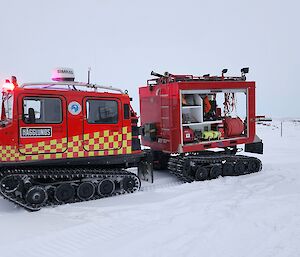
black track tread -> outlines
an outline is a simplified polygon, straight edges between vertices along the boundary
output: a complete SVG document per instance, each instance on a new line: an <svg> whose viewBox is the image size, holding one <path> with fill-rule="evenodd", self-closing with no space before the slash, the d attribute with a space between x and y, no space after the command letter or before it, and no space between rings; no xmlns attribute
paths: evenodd
<svg viewBox="0 0 300 257"><path fill-rule="evenodd" d="M196 179L191 175L189 175L185 166L186 162L189 169L191 163L196 166L201 166L209 168L213 167L215 165L222 165L225 163L231 163L235 164L238 161L243 161L246 165L250 160L254 160L259 163L259 167L255 172L259 172L262 168L262 163L258 158L240 155L233 155L222 153L217 153L209 151L211 152L197 153L193 153L186 155L181 155L173 156L169 159L168 166L169 171L181 180L185 182L192 182ZM242 175L253 173L246 170L243 174L237 174Z"/></svg>
<svg viewBox="0 0 300 257"><path fill-rule="evenodd" d="M139 190L141 185L140 180L137 175L123 169L110 169L88 168L68 168L62 167L64 168L16 168L1 170L0 173L0 194L6 199L24 208L29 211L37 211L44 207L51 206L55 206L65 204L58 202L53 199L48 199L44 204L38 205L33 205L25 202L24 197L17 196L13 193L11 194L7 194L2 191L2 180L8 176L14 175L22 177L27 176L35 183L37 183L32 185L40 185L42 184L36 180L39 179L51 179L54 181L52 183L48 183L43 185L52 186L57 186L63 183L72 183L80 181L84 179L85 181L90 179L91 181L95 180L110 179L114 181L120 179L127 177L135 178L136 184L134 190L126 191L121 188L109 196L102 196L95 194L90 200L94 200L102 198L107 197L129 193L132 193ZM74 200L67 203L83 202L83 201L76 196Z"/></svg>

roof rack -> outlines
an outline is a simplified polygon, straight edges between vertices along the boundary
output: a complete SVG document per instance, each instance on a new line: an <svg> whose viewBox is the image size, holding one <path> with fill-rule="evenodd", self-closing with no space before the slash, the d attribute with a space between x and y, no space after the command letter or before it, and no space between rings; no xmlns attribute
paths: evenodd
<svg viewBox="0 0 300 257"><path fill-rule="evenodd" d="M224 76L224 75L227 71L227 69L223 69L222 74L222 76L210 76L210 74L206 74L202 76L186 75L177 75L166 72L164 74L160 74L152 71L151 75L157 77L147 80L147 86L151 86L159 84L163 84L175 82L180 82L201 81L243 81L247 80L245 74L249 72L249 68L244 68L242 69L241 70L241 76Z"/></svg>
<svg viewBox="0 0 300 257"><path fill-rule="evenodd" d="M77 90L77 87L82 87L96 90L99 89L104 89L108 90L117 91L123 94L124 94L124 91L122 89L116 88L109 86L102 86L94 84L90 84L82 82L66 81L62 81L64 82L42 82L36 83L38 82L30 83L25 83L20 86L21 88L32 87L37 87L40 89L51 89L51 87L54 87L58 85L71 86L73 87L71 88L63 88L66 89L73 90Z"/></svg>

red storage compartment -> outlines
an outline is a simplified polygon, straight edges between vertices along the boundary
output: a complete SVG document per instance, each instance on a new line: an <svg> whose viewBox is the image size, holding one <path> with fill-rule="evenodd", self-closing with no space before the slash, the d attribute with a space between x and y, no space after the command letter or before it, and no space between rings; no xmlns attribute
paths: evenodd
<svg viewBox="0 0 300 257"><path fill-rule="evenodd" d="M244 129L244 125L243 121L239 118L225 118L223 122L224 126L224 129L225 137L230 137L239 136L243 133Z"/></svg>
<svg viewBox="0 0 300 257"><path fill-rule="evenodd" d="M142 144L150 148L154 151L158 151L166 153L186 153L197 152L215 148L225 148L239 144L252 143L255 136L255 82L244 81L244 78L234 78L228 77L228 79L207 76L203 77L195 77L191 75L179 75L167 74L166 76L162 75L147 81L147 85L139 88L141 127L144 128L151 124L156 124L156 130L152 139L142 134ZM245 106L245 116L247 116L247 124L242 120L238 118L229 116L224 117L225 113L225 106L223 102L223 96L230 93L235 93L243 96L243 101L248 102ZM221 138L209 141L206 141L201 138L201 133L206 131L219 131L221 134ZM214 106L210 111L208 116L204 111L204 97L209 95L210 103Z"/></svg>

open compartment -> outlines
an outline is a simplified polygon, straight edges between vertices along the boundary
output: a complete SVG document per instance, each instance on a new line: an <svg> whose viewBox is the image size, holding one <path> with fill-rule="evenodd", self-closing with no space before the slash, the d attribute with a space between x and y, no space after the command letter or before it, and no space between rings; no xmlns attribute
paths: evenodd
<svg viewBox="0 0 300 257"><path fill-rule="evenodd" d="M182 133L181 138L182 144L193 144L206 143L210 141L232 140L247 136L247 89L223 89L218 91L210 90L181 90L180 95L180 106L181 128Z"/></svg>

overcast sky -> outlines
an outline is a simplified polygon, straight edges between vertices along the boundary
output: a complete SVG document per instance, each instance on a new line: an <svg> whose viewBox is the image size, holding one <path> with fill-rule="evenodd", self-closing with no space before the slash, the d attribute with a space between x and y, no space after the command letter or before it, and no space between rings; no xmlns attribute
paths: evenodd
<svg viewBox="0 0 300 257"><path fill-rule="evenodd" d="M1 35L0 46L0 81L15 74L20 82L43 81L50 80L51 70L56 67L72 67L75 71L77 80L86 81L87 68L92 67L92 82L119 87L129 90L130 95L134 97L134 107L138 109L138 86L143 85L150 76L151 71L201 75L208 73L218 75L223 68L229 68L228 75L239 75L241 67L250 66L250 73L248 79L257 81L257 113L275 117L300 117L300 30L299 0L272 1L254 0L248 1L226 0L228 1L156 0L147 1L137 0L120 1L112 0L93 0L77 1L53 0L49 1L29 0L24 1L0 0L0 31Z"/></svg>

